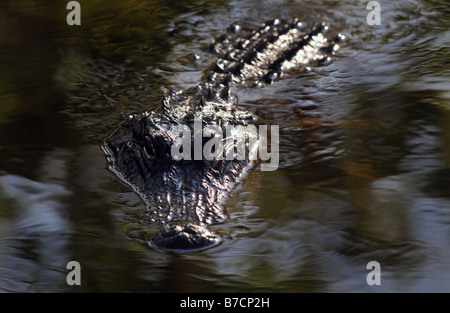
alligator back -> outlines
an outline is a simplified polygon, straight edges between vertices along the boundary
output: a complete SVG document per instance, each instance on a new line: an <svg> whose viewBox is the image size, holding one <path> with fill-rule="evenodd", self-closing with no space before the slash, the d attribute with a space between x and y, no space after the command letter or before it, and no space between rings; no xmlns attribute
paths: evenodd
<svg viewBox="0 0 450 313"><path fill-rule="evenodd" d="M278 18L268 23L263 23L259 29L254 31L249 36L239 37L236 32L222 36L219 40L212 42L211 51L219 56L213 70L209 73L208 81L225 84L229 80L241 83L251 79L255 84L270 83L280 78L284 72L294 69L299 71L307 69L311 66L328 63L332 54L339 48L338 42L343 39L343 35L327 35L329 27L323 23L307 30L297 18L291 23L282 23ZM240 28L234 24L233 29Z"/></svg>
<svg viewBox="0 0 450 313"><path fill-rule="evenodd" d="M337 42L343 37L327 35L328 27L323 23L307 31L297 19L290 23L284 23L278 19L262 24L260 28L248 34L241 34L236 24L230 33L211 43L211 51L218 57L208 74L197 86L181 91L172 88L169 94L164 95L161 107L154 112L132 115L115 129L104 142L103 148L110 161L110 169L139 194L148 207L148 220L163 226L164 230L150 243L157 248L180 252L192 251L210 247L220 243L220 237L207 229L207 225L224 222L223 204L236 184L242 180L253 166L254 160L249 157L251 150L256 148L249 143L258 143L255 127L249 127L259 120L252 112L237 109L237 99L231 93L232 84L264 85L280 78L284 72L292 69L305 70L310 66L326 63L338 47ZM233 156L225 158L210 158L196 155L197 150L203 151L208 139L224 135L228 136L221 147L223 151L222 155ZM189 151L183 146L183 158L175 157L173 148L187 141L193 149ZM246 140L245 157L237 157L238 143ZM230 126L237 131L227 133Z"/></svg>

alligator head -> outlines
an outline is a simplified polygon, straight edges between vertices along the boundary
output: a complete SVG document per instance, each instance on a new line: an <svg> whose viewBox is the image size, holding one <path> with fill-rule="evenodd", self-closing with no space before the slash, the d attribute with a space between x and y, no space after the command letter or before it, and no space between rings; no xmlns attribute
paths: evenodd
<svg viewBox="0 0 450 313"><path fill-rule="evenodd" d="M206 225L222 223L224 221L223 204L234 185L242 179L253 165L253 161L249 157L251 150L256 148L258 143L254 126L249 124L257 119L252 113L233 108L229 99L222 94L228 90L227 86L210 86L206 84L184 92L176 92L173 88L170 95L165 95L162 107L158 110L149 114L133 115L119 126L104 142L104 150L109 157L110 167L122 180L131 185L148 206L148 220L163 225L164 231L152 241L152 245L166 250L179 251L192 251L214 246L220 242L220 237L206 229ZM245 148L243 157L237 157L238 149ZM207 146L213 155L205 154Z"/></svg>

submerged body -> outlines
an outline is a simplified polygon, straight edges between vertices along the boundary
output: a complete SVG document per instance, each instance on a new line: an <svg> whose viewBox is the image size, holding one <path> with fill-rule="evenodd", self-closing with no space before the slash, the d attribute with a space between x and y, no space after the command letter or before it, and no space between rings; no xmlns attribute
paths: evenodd
<svg viewBox="0 0 450 313"><path fill-rule="evenodd" d="M327 35L328 27L322 24L307 31L297 19L287 24L274 20L247 34L230 33L211 45L211 51L217 55L217 61L203 82L192 88L182 91L171 90L170 94L165 95L161 107L153 112L130 116L128 120L119 125L116 129L104 142L104 150L109 157L111 170L139 194L148 207L149 220L163 226L164 230L152 240L152 245L161 249L182 252L204 249L218 244L221 238L207 229L207 225L222 223L224 219L223 204L234 186L242 180L253 166L254 160L248 157L240 158L176 158L173 154L173 147L183 139L178 130L181 125L192 134L188 139L194 147L196 134L195 123L201 119L202 138L213 138L217 133L226 134L226 128L239 126L223 146L224 154L236 156L237 143L241 138L255 139L256 134L248 126L257 123L258 117L251 112L238 109L236 99L229 90L235 84L262 85L276 80L286 71L292 69L304 70L311 66L328 62L330 57L338 47L337 42L343 37L335 34ZM246 145L247 152L255 147ZM204 139L200 147L206 144Z"/></svg>

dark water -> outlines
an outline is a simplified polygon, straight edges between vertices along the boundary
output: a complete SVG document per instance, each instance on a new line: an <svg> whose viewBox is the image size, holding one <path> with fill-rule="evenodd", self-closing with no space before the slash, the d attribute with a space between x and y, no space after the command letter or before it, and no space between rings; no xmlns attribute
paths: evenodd
<svg viewBox="0 0 450 313"><path fill-rule="evenodd" d="M74 292L78 291L201 292L249 291L254 292L375 292L450 291L450 8L446 0L381 1L381 26L368 26L366 1L81 1L81 26L67 26L65 1L30 2L19 0L0 2L0 290L7 292ZM228 222L213 227L224 239L221 245L206 251L182 255L155 251L145 243L155 230L140 223L145 208L140 199L108 170L106 159L100 148L103 139L126 115L158 107L164 87L191 87L198 82L213 58L207 52L208 43L236 22L251 28L266 20L279 17L290 19L297 16L307 23L323 20L349 38L332 63L306 74L290 73L278 82L262 89L236 90L241 105L255 112L272 125L280 125L280 168L272 173L255 170L233 193L227 206ZM73 259L81 264L82 286L66 285L67 263ZM368 261L378 261L381 266L381 286L369 286L366 282Z"/></svg>

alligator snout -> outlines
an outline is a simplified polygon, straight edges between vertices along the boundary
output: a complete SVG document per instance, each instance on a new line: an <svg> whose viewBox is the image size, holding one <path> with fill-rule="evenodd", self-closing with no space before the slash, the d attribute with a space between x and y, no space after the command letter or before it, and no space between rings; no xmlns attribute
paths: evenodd
<svg viewBox="0 0 450 313"><path fill-rule="evenodd" d="M181 225L167 226L161 233L156 236L150 244L154 247L169 251L178 252L187 252L203 250L218 245L221 241L220 236L210 231L205 226L194 224L188 224L186 225Z"/></svg>

